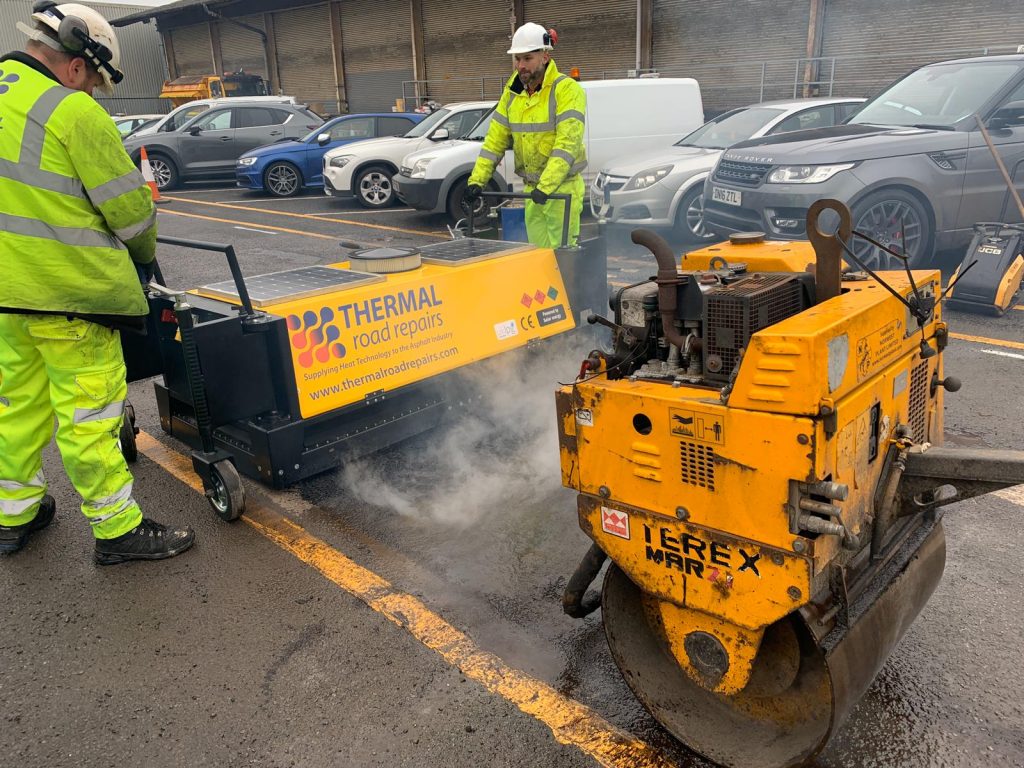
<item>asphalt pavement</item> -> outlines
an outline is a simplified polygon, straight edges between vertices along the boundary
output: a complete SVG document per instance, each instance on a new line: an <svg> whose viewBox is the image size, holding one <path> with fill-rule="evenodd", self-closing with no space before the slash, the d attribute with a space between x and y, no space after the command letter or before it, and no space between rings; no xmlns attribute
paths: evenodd
<svg viewBox="0 0 1024 768"><path fill-rule="evenodd" d="M605 645L599 612L580 622L561 613L561 591L590 542L577 528L574 495L560 486L552 389L577 373L582 352L567 345L555 345L527 362L494 361L476 376L476 395L451 426L279 492L246 481L252 511L235 524L217 520L196 484L185 447L161 432L151 382L132 383L129 393L142 430L134 494L149 516L196 528L197 546L172 561L101 568L92 564L90 533L52 445L44 466L59 508L56 523L16 556L0 560L0 765L40 768L55 766L658 766L709 766L680 746L644 712L622 680ZM1019 563L1023 542L1024 487L954 506L946 512L947 569L938 589L847 722L815 764L823 768L1024 766L1024 709L1019 645L1024 627L1024 580ZM177 189L159 209L160 234L234 244L246 276L342 260L342 239L375 245L421 245L448 237L443 219L402 208L371 211L315 193L278 201L215 183ZM963 379L963 390L946 396L946 439L953 444L998 448L1024 447L1024 399L1018 386L1024 371L1024 309L996 319L946 312L954 339L946 353L946 371ZM168 285L188 288L228 278L222 255L189 249L161 248L160 263ZM620 286L654 273L652 259L621 249L610 254L609 280Z"/></svg>

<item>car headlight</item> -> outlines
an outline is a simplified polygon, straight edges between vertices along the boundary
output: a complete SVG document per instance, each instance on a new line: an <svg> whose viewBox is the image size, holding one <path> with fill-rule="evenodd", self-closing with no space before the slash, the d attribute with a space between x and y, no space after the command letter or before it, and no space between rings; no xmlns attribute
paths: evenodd
<svg viewBox="0 0 1024 768"><path fill-rule="evenodd" d="M826 181L836 174L854 167L854 162L834 165L781 166L773 170L767 178L768 183L820 183Z"/></svg>
<svg viewBox="0 0 1024 768"><path fill-rule="evenodd" d="M256 163L257 159L256 157L241 157L237 162L237 166L250 166Z"/></svg>
<svg viewBox="0 0 1024 768"><path fill-rule="evenodd" d="M636 174L628 181L624 187L624 191L633 190L645 189L653 185L669 174L673 170L673 165L667 165L644 170Z"/></svg>
<svg viewBox="0 0 1024 768"><path fill-rule="evenodd" d="M409 175L412 178L425 178L427 169L430 164L435 158L432 155L418 159L414 164Z"/></svg>
<svg viewBox="0 0 1024 768"><path fill-rule="evenodd" d="M330 166L336 168L342 168L350 162L353 158L353 156L347 155L341 155L343 156L332 157L330 160Z"/></svg>

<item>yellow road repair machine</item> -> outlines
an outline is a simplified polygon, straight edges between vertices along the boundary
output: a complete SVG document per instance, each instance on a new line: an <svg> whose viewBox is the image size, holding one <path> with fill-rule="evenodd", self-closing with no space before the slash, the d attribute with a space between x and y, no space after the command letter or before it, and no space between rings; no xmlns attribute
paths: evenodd
<svg viewBox="0 0 1024 768"><path fill-rule="evenodd" d="M935 589L946 560L941 507L1024 481L1024 452L943 448L943 393L960 387L941 364L949 336L941 312L939 271L871 272L849 249L851 216L843 204L828 199L811 207L807 229L812 243L771 243L745 236L688 254L678 269L669 246L654 233L637 229L632 239L654 252L658 277L620 290L612 302L614 349L590 353L576 382L557 393L563 484L578 491L578 523L594 542L563 595L566 613L580 618L600 606L610 651L633 692L659 722L687 746L722 765L750 768L800 764L820 752ZM818 215L826 210L842 222L834 235L819 230ZM611 559L600 597L586 591L607 558ZM857 271L841 272L844 253Z"/></svg>
<svg viewBox="0 0 1024 768"><path fill-rule="evenodd" d="M566 247L569 215L565 215L562 249L536 248L528 244L472 237L464 237L419 248L356 249L346 261L243 278L232 246L161 237L159 243L224 253L233 279L186 291L164 289L162 275L147 286L151 308L146 336L122 335L130 381L161 375L155 386L162 430L193 447L193 464L217 513L227 520L238 518L245 506L239 472L278 489L435 427L457 399L458 375L468 365L588 325L580 320L607 307L606 257L602 240L583 241L578 247ZM122 430L122 448L134 442L134 428L129 419Z"/></svg>

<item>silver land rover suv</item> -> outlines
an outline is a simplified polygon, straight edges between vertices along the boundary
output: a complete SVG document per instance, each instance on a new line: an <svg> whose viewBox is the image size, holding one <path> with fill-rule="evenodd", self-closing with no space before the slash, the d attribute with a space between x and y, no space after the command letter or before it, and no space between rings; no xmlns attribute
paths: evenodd
<svg viewBox="0 0 1024 768"><path fill-rule="evenodd" d="M773 239L804 239L807 209L816 199L837 198L851 206L854 229L907 256L912 265L928 264L936 252L965 248L971 239L973 225L980 221L1020 222L1020 217L977 124L979 118L984 122L1001 157L1020 188L1024 188L1024 54L956 60L932 64L911 72L874 97L846 124L755 139L732 146L722 156L704 185L705 225L719 235L760 229ZM854 238L855 253L872 266L893 267L894 258L865 241Z"/></svg>

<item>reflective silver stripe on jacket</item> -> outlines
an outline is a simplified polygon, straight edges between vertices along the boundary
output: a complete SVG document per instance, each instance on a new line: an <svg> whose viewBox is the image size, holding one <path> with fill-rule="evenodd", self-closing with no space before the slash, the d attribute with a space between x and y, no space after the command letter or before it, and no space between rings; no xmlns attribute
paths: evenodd
<svg viewBox="0 0 1024 768"><path fill-rule="evenodd" d="M570 180L574 177L587 166L587 161L580 161L575 163L571 166L569 171L562 183ZM526 182L533 184L539 183L542 174L527 172L521 172L517 170L516 174ZM557 152L562 152L562 150L552 150L552 157Z"/></svg>
<svg viewBox="0 0 1024 768"><path fill-rule="evenodd" d="M121 240L126 242L143 233L155 225L157 216L154 210L148 217L139 223L115 230L114 231L115 235Z"/></svg>
<svg viewBox="0 0 1024 768"><path fill-rule="evenodd" d="M558 114L555 119L556 125L568 119L577 119L585 123L585 114L577 110L570 109Z"/></svg>
<svg viewBox="0 0 1024 768"><path fill-rule="evenodd" d="M90 524L95 526L114 518L136 504L132 496L133 482L129 481L114 495L101 499L86 501L84 505L97 511L111 506L115 507L105 514L94 517L89 517Z"/></svg>
<svg viewBox="0 0 1024 768"><path fill-rule="evenodd" d="M94 206L98 207L115 198L138 189L147 183L138 169L133 170L119 177L93 188L86 190L89 198Z"/></svg>
<svg viewBox="0 0 1024 768"><path fill-rule="evenodd" d="M27 113L25 127L23 135L19 162L29 167L40 168L46 129L46 124L60 103L76 91L61 86L54 86L43 93Z"/></svg>
<svg viewBox="0 0 1024 768"><path fill-rule="evenodd" d="M481 158L492 161L496 163L499 159L499 156L495 153L485 148L481 148L479 155Z"/></svg>
<svg viewBox="0 0 1024 768"><path fill-rule="evenodd" d="M496 122L506 127L509 127L509 122L508 117L495 110L492 119Z"/></svg>
<svg viewBox="0 0 1024 768"><path fill-rule="evenodd" d="M123 400L109 404L100 408L76 408L73 418L73 423L78 424L120 417L124 411L125 401Z"/></svg>
<svg viewBox="0 0 1024 768"><path fill-rule="evenodd" d="M510 123L509 127L512 132L525 133L535 133L553 131L556 125L555 116L557 107L556 90L558 83L566 79L566 75L559 75L551 84L548 100L548 120L543 123ZM510 92L510 98L506 109L510 109L513 95Z"/></svg>
<svg viewBox="0 0 1024 768"><path fill-rule="evenodd" d="M564 160L571 167L575 161L575 157L568 151L559 148L555 148L551 150L550 158L556 158Z"/></svg>
<svg viewBox="0 0 1024 768"><path fill-rule="evenodd" d="M62 244L74 247L99 247L121 249L120 243L107 233L85 228L58 227L39 220L0 213L0 230L6 231L13 234L56 241Z"/></svg>
<svg viewBox="0 0 1024 768"><path fill-rule="evenodd" d="M36 188L85 199L85 194L81 182L77 179L37 168L25 166L20 166L12 161L0 158L0 177L7 178Z"/></svg>

